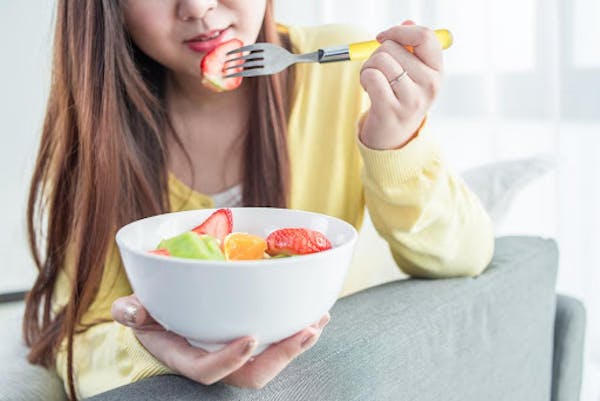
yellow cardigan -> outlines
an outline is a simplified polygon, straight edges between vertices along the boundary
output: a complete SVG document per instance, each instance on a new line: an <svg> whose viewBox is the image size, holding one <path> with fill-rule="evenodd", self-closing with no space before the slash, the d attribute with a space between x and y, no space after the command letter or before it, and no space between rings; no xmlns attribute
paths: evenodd
<svg viewBox="0 0 600 401"><path fill-rule="evenodd" d="M486 267L493 254L493 233L490 221L477 198L467 188L461 179L452 173L442 159L438 148L423 128L415 139L400 150L380 151L368 149L357 140L357 121L368 107L368 99L359 83L360 62L345 62L320 65L301 64L296 67L295 98L289 124L289 144L291 163L291 208L310 210L339 217L359 228L362 222L365 202L377 231L387 242L400 269L412 276L430 277L475 276ZM114 322L97 324L75 338L74 351L75 387L79 397L88 397L151 376L170 372L137 341L131 329ZM113 243L107 257L106 266L97 297L83 318L84 322L111 319L110 309L113 301L132 292L120 261L118 251ZM291 41L298 52L307 52L322 47L369 39L364 34L349 26L331 25L308 28L289 28ZM173 211L213 207L213 201L210 197L193 191L171 174L169 181L169 194ZM56 310L66 303L69 296L70 270L68 264L58 278L53 306ZM66 382L66 351L64 341L56 361L57 373ZM360 283L346 282L344 293L360 287Z"/></svg>

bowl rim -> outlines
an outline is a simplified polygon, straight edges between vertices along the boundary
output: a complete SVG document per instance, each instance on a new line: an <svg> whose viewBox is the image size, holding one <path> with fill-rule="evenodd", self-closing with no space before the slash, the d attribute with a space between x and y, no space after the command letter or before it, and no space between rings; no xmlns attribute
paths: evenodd
<svg viewBox="0 0 600 401"><path fill-rule="evenodd" d="M144 251L138 250L124 244L123 237L128 228L134 224L140 223L144 221L164 216L190 213L192 212L205 211L210 214L215 211L224 208L203 208L157 214L133 221L121 227L115 234L115 240L119 249L123 248L132 253L141 256L163 261L170 260L187 265L202 266L219 265L224 265L230 268L252 266L271 266L275 264L286 262L287 263L293 262L294 264L303 261L309 262L312 259L321 258L347 247L352 246L356 241L358 237L358 233L355 227L344 220L337 217L321 213L298 209L267 207L229 207L232 211L239 210L250 210L255 209L262 210L266 209L273 210L299 212L303 214L324 217L334 220L349 228L352 235L350 239L342 244L327 250L310 254L295 256L288 258L232 261L224 260L212 260L192 259L170 256L157 255Z"/></svg>

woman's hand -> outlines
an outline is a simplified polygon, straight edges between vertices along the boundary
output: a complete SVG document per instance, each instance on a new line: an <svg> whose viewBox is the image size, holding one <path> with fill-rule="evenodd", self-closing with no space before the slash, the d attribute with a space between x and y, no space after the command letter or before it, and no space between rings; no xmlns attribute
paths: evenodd
<svg viewBox="0 0 600 401"><path fill-rule="evenodd" d="M184 338L166 330L153 319L141 304L135 295L126 297L117 299L112 306L112 316L118 322L133 328L135 335L143 346L160 361L173 371L197 382L207 385L220 381L239 387L262 388L289 364L295 358L316 343L324 326L329 322L329 314L324 315L318 323L312 325L268 348L255 358L250 358L257 342L251 337L243 337L233 341L220 350L212 352L190 346Z"/></svg>
<svg viewBox="0 0 600 401"><path fill-rule="evenodd" d="M361 84L371 98L371 107L360 132L360 140L367 147L380 150L400 148L409 142L419 128L425 117L440 88L443 63L441 46L433 31L424 27L414 25L410 20L399 26L393 27L379 34L376 39L382 44L363 65L360 76ZM412 47L413 51L406 50L407 45Z"/></svg>

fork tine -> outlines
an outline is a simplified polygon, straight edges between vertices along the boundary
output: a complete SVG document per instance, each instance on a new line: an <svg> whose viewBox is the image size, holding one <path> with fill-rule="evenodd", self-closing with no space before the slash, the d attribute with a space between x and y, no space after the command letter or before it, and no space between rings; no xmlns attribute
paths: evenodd
<svg viewBox="0 0 600 401"><path fill-rule="evenodd" d="M259 60L255 61L250 61L242 64L230 66L223 69L226 71L228 70L235 69L243 68L245 69L253 67L263 67L264 65L264 61L262 60Z"/></svg>
<svg viewBox="0 0 600 401"><path fill-rule="evenodd" d="M236 53L240 53L248 51L250 52L257 51L263 51L263 48L258 44L251 44L253 45L249 45L241 47L237 49L232 50L226 53L226 55L231 55Z"/></svg>
<svg viewBox="0 0 600 401"><path fill-rule="evenodd" d="M235 73L223 76L223 78L244 77L254 77L258 76L265 75L264 68L252 68L254 69L250 69Z"/></svg>
<svg viewBox="0 0 600 401"><path fill-rule="evenodd" d="M263 59L263 57L262 53L252 53L247 55L231 59L226 60L225 63L228 63L236 61L245 60L252 60Z"/></svg>

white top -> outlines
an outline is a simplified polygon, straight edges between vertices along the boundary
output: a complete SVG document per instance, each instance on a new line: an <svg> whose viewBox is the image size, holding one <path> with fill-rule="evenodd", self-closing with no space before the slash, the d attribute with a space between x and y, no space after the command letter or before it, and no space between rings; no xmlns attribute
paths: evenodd
<svg viewBox="0 0 600 401"><path fill-rule="evenodd" d="M238 184L229 188L224 191L214 194L210 195L214 202L215 208L234 207L238 207L242 206L242 184Z"/></svg>

